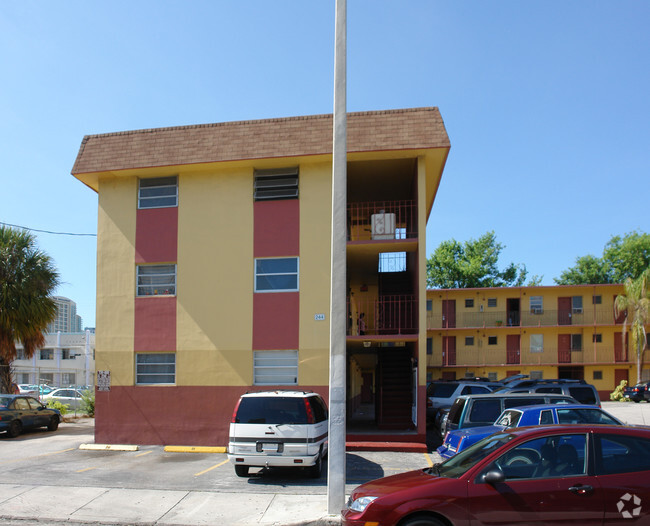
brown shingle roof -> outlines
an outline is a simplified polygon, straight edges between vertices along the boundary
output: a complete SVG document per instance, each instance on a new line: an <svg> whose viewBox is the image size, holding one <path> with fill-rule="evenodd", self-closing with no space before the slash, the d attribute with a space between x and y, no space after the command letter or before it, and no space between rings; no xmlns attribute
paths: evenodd
<svg viewBox="0 0 650 526"><path fill-rule="evenodd" d="M140 130L87 136L83 140L71 174L79 174L141 168L241 160L327 154L332 153L332 114L298 117L222 123ZM347 128L348 152L354 152L441 148L449 148L450 143L437 107L352 113L348 114Z"/></svg>

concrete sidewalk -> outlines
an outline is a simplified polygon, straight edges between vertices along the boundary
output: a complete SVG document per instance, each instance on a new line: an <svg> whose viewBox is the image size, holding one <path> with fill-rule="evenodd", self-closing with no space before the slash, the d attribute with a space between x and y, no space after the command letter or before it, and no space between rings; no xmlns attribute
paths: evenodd
<svg viewBox="0 0 650 526"><path fill-rule="evenodd" d="M15 484L0 484L0 520L4 526L18 526L70 524L191 526L195 525L288 526L328 526L340 524L340 515L327 515L327 495L261 494L220 493L193 491L141 490L94 487L31 486Z"/></svg>

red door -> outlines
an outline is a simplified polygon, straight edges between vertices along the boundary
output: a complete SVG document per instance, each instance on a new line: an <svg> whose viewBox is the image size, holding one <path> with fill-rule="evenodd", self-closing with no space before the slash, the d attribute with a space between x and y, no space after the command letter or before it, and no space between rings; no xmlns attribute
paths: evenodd
<svg viewBox="0 0 650 526"><path fill-rule="evenodd" d="M620 383L624 380L629 383L629 378L628 373L630 372L626 369L615 369L615 384L614 388L620 385Z"/></svg>
<svg viewBox="0 0 650 526"><path fill-rule="evenodd" d="M507 364L520 364L520 335L516 334L517 335L507 335L506 347L507 353Z"/></svg>
<svg viewBox="0 0 650 526"><path fill-rule="evenodd" d="M451 366L456 365L456 336L444 336L443 339L443 366Z"/></svg>
<svg viewBox="0 0 650 526"><path fill-rule="evenodd" d="M456 328L456 304L455 300L443 300L442 304L443 314L443 328Z"/></svg>
<svg viewBox="0 0 650 526"><path fill-rule="evenodd" d="M623 332L614 333L614 346L615 362L628 362L628 339L625 340L625 346L623 346Z"/></svg>
<svg viewBox="0 0 650 526"><path fill-rule="evenodd" d="M571 325L572 323L571 317L572 301L572 297L559 297L558 300L558 325Z"/></svg>
<svg viewBox="0 0 650 526"><path fill-rule="evenodd" d="M558 334L558 363L571 363L571 334Z"/></svg>

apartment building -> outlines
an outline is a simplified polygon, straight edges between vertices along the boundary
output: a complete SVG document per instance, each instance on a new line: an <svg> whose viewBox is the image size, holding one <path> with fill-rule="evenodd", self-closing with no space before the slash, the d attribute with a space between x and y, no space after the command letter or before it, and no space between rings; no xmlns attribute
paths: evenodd
<svg viewBox="0 0 650 526"><path fill-rule="evenodd" d="M309 389L328 397L332 148L332 115L311 116L132 131L84 137L72 174L98 194L98 251L96 355L96 441L106 443L226 445L229 424L236 399L245 391L265 389ZM426 276L425 229L451 145L437 107L348 114L347 212L347 302L334 307L348 310L347 369L348 439L425 442L426 332Z"/></svg>
<svg viewBox="0 0 650 526"><path fill-rule="evenodd" d="M622 380L636 381L636 354L622 338L624 314L615 317L614 304L616 296L624 292L623 285L581 285L568 286L427 290L427 379L453 379L476 376L500 379L513 374L527 374L534 378L554 378L583 379L596 387L602 399L609 400L609 395ZM650 369L647 365L642 372L643 377L650 379Z"/></svg>

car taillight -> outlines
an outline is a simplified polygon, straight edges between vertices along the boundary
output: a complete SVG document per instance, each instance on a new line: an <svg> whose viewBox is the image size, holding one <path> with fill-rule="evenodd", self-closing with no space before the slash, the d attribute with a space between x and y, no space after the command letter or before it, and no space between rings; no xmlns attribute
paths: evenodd
<svg viewBox="0 0 650 526"><path fill-rule="evenodd" d="M428 398L427 399L427 408L432 408L433 406L433 405L432 401Z"/></svg>
<svg viewBox="0 0 650 526"><path fill-rule="evenodd" d="M314 415L311 406L308 399L306 397L304 400L306 412L307 412L307 423L310 424L314 424L315 422Z"/></svg>
<svg viewBox="0 0 650 526"><path fill-rule="evenodd" d="M241 397L237 402L232 415L231 423L236 423L236 417L240 403L241 403Z"/></svg>

